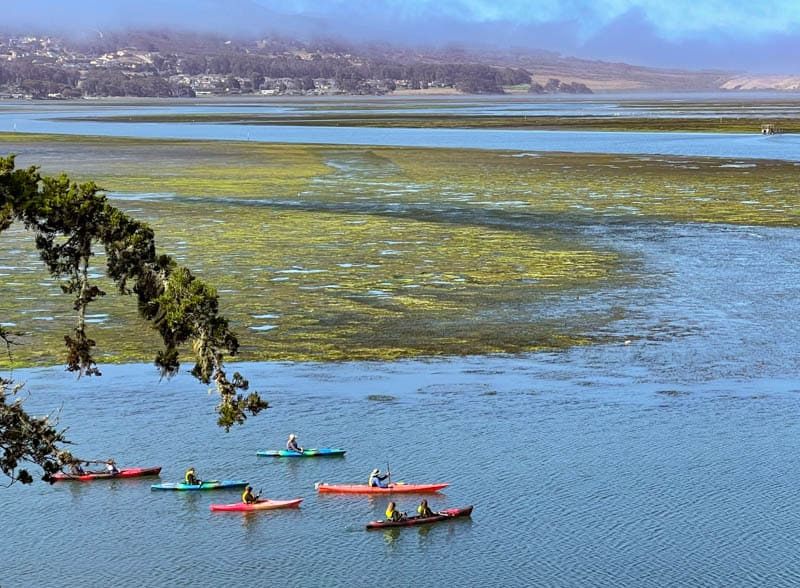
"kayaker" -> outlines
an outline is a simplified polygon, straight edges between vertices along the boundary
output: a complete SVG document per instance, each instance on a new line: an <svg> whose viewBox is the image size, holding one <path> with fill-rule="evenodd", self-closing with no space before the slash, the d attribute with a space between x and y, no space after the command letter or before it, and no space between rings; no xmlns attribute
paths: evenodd
<svg viewBox="0 0 800 588"><path fill-rule="evenodd" d="M377 468L373 469L369 477L368 485L371 487L376 487L387 488L389 483L383 482L392 474L388 469L386 474L381 474L381 470Z"/></svg>
<svg viewBox="0 0 800 588"><path fill-rule="evenodd" d="M185 478L184 483L188 485L200 485L203 483L196 476L194 467L190 467L185 474Z"/></svg>
<svg viewBox="0 0 800 588"><path fill-rule="evenodd" d="M242 495L242 502L246 504L252 504L258 501L260 494L256 495L253 494L252 487L248 485Z"/></svg>
<svg viewBox="0 0 800 588"><path fill-rule="evenodd" d="M117 468L114 460L113 459L109 459L106 463L106 464L105 468L107 473L111 475L118 475L120 472L118 468Z"/></svg>
<svg viewBox="0 0 800 588"><path fill-rule="evenodd" d="M299 446L296 439L296 435L293 433L289 435L286 445L287 450L299 453L303 453L303 448Z"/></svg>
<svg viewBox="0 0 800 588"><path fill-rule="evenodd" d="M423 499L420 504L417 508L417 511L420 517L428 517L435 516L435 513L428 507L427 499Z"/></svg>
<svg viewBox="0 0 800 588"><path fill-rule="evenodd" d="M72 475L84 475L85 471L83 467L81 466L79 462L75 462L70 465L69 469L69 473Z"/></svg>
<svg viewBox="0 0 800 588"><path fill-rule="evenodd" d="M385 516L386 520L395 521L401 521L407 518L406 513L398 511L394 501L390 501L385 512Z"/></svg>

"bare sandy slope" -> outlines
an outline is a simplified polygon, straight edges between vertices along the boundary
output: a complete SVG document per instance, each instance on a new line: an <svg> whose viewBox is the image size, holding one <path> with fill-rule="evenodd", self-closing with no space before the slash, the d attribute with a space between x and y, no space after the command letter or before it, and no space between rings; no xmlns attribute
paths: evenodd
<svg viewBox="0 0 800 588"><path fill-rule="evenodd" d="M646 67L624 63L581 59L549 53L539 54L495 55L484 55L484 61L496 66L521 67L532 73L534 82L544 84L553 77L564 83L575 82L585 84L594 92L705 91L730 90L775 90L800 91L800 76L747 74L735 71L687 70Z"/></svg>
<svg viewBox="0 0 800 588"><path fill-rule="evenodd" d="M794 91L800 90L800 76L783 76L773 75L769 76L747 75L741 75L732 78L722 84L721 88L727 90L771 90Z"/></svg>

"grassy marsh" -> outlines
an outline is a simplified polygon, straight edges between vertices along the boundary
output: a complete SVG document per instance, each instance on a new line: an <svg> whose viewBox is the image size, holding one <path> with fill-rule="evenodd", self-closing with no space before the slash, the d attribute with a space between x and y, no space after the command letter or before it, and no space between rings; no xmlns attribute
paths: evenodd
<svg viewBox="0 0 800 588"><path fill-rule="evenodd" d="M382 359L418 355L478 354L564 347L603 339L600 327L625 312L586 307L575 313L558 313L561 301L588 292L625 286L637 261L598 246L583 230L596 224L663 221L730 223L796 227L800 222L800 200L796 186L797 164L769 161L545 153L541 154L467 150L295 145L14 135L0 135L3 153L18 152L17 166L40 164L46 174L66 172L75 180L94 180L109 192L114 204L155 227L160 247L218 288L223 309L241 338L241 360ZM0 278L4 286L2 323L29 334L13 352L18 363L57 363L63 336L72 321L68 302L38 264L30 236L16 226L0 238ZM134 301L110 294L93 308L93 332L106 361L147 360L156 340L130 308Z"/></svg>
<svg viewBox="0 0 800 588"><path fill-rule="evenodd" d="M795 117L775 116L759 117L743 116L720 116L710 113L703 115L684 116L668 115L598 116L516 115L472 115L429 113L395 112L390 114L382 113L315 113L268 115L262 114L231 114L209 113L158 115L113 116L82 119L102 122L169 123L217 123L251 125L334 126L350 127L494 129L668 132L738 133L760 133L762 122L768 122L788 133L800 133L800 119Z"/></svg>

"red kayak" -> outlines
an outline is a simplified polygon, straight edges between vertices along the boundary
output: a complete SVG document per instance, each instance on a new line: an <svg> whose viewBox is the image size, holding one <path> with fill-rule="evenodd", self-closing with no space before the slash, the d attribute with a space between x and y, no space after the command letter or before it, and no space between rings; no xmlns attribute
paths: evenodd
<svg viewBox="0 0 800 588"><path fill-rule="evenodd" d="M71 480L82 481L89 481L101 479L108 479L125 478L147 476L154 476L159 475L162 467L135 468L130 468L122 469L116 474L111 474L106 471L96 472L87 472L81 475L77 475L66 473L58 473L53 475L53 479L59 481L67 481Z"/></svg>
<svg viewBox="0 0 800 588"><path fill-rule="evenodd" d="M284 508L298 508L303 499L301 498L288 500L275 500L265 499L259 500L254 503L247 504L242 502L229 504L210 504L210 511L253 511L268 510Z"/></svg>
<svg viewBox="0 0 800 588"><path fill-rule="evenodd" d="M450 485L449 483L427 484L409 484L399 483L391 484L386 488L376 487L363 484L333 484L319 483L315 485L319 492L340 493L363 493L378 494L401 493L429 493L436 492Z"/></svg>
<svg viewBox="0 0 800 588"><path fill-rule="evenodd" d="M383 520L370 522L366 526L367 529L374 529L398 527L418 525L432 523L446 520L454 518L470 516L473 509L472 505L465 507L448 509L437 512L433 516L423 517L417 516L409 517L399 521Z"/></svg>

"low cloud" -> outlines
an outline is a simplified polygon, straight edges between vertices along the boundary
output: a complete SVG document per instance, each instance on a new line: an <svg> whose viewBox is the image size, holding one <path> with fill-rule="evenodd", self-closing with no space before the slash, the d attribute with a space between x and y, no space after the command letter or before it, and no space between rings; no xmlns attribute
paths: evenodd
<svg viewBox="0 0 800 588"><path fill-rule="evenodd" d="M354 42L433 47L458 45L472 49L513 47L556 52L565 55L650 66L773 73L799 73L800 67L792 57L800 52L800 5L794 0L773 0L768 3L709 0L574 0L570 2L543 0L533 3L528 0L368 0L116 0L4 0L2 27L16 31L47 32L86 37L112 30L139 29L174 29L254 38L277 34L309 41L321 38L336 38Z"/></svg>

